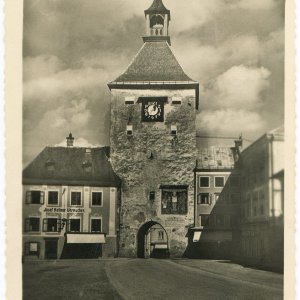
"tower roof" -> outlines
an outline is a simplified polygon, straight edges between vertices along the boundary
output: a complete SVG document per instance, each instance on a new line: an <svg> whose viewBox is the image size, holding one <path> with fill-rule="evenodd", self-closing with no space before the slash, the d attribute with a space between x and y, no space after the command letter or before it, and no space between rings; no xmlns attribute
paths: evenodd
<svg viewBox="0 0 300 300"><path fill-rule="evenodd" d="M163 0L154 0L152 4L149 8L145 10L145 15L148 14L168 14L170 18L170 10L167 9L164 5L162 1Z"/></svg>
<svg viewBox="0 0 300 300"><path fill-rule="evenodd" d="M164 42L145 42L141 49L134 58L124 73L117 78L113 83L140 82L180 82L197 83L186 75L171 50L167 42L163 41Z"/></svg>

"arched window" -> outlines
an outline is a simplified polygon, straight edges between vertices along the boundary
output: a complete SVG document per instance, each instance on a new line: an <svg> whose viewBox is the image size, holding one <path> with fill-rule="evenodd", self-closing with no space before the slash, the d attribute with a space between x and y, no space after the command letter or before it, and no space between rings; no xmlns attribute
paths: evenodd
<svg viewBox="0 0 300 300"><path fill-rule="evenodd" d="M163 34L164 20L162 16L160 15L155 15L150 19L151 35L161 35Z"/></svg>

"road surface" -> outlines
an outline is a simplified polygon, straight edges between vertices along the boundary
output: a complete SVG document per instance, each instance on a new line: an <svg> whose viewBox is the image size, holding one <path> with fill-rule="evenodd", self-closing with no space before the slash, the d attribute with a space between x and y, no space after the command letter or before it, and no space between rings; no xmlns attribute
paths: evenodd
<svg viewBox="0 0 300 300"><path fill-rule="evenodd" d="M139 259L132 260L116 261L106 265L106 272L110 280L118 292L125 299L178 299L199 299L203 300L208 299L229 299L256 300L265 299L269 300L282 299L283 295L282 286L279 279L279 284L271 286L266 280L265 273L269 274L270 279L274 276L274 282L278 281L278 275L268 272L254 270L250 273L257 273L256 279L247 280L247 276L243 276L241 271L240 279L217 274L215 270L211 272L183 265L174 261L149 259L147 260Z"/></svg>
<svg viewBox="0 0 300 300"><path fill-rule="evenodd" d="M283 299L283 276L280 274L246 268L229 262L201 260L166 260L144 259L103 259L99 260L73 260L39 261L25 262L23 266L23 300L81 299L88 300L94 299L125 300L162 299L166 300L171 299L195 299L208 300L229 299L253 300L268 299Z"/></svg>

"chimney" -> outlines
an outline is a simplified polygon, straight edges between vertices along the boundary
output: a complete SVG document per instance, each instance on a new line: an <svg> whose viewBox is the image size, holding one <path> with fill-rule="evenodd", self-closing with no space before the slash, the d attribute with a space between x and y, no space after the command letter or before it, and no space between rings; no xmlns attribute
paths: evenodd
<svg viewBox="0 0 300 300"><path fill-rule="evenodd" d="M66 136L67 143L67 147L73 147L74 137L73 138L72 134L71 132L67 138Z"/></svg>

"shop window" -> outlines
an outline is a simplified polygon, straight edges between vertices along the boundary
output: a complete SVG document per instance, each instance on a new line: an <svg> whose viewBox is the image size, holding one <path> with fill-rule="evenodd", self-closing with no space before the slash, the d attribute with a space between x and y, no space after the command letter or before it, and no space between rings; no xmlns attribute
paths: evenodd
<svg viewBox="0 0 300 300"><path fill-rule="evenodd" d="M25 221L25 231L28 232L39 232L40 230L40 218L38 217L29 217L31 218L26 218Z"/></svg>
<svg viewBox="0 0 300 300"><path fill-rule="evenodd" d="M210 194L208 193L201 193L199 194L198 195L197 200L197 204L210 204Z"/></svg>
<svg viewBox="0 0 300 300"><path fill-rule="evenodd" d="M43 231L46 232L60 232L61 230L61 220L57 218L47 218L43 219Z"/></svg>
<svg viewBox="0 0 300 300"><path fill-rule="evenodd" d="M199 187L209 187L210 185L210 181L209 176L200 176L199 181Z"/></svg>
<svg viewBox="0 0 300 300"><path fill-rule="evenodd" d="M158 232L158 239L160 240L164 240L164 230L163 232L162 230Z"/></svg>
<svg viewBox="0 0 300 300"><path fill-rule="evenodd" d="M49 191L48 194L48 205L58 205L58 192L56 191Z"/></svg>
<svg viewBox="0 0 300 300"><path fill-rule="evenodd" d="M93 218L92 220L91 218L91 232L101 232L101 219L99 218L95 219L97 218Z"/></svg>
<svg viewBox="0 0 300 300"><path fill-rule="evenodd" d="M38 242L26 242L25 245L25 255L28 256L37 256L39 255L40 245Z"/></svg>
<svg viewBox="0 0 300 300"><path fill-rule="evenodd" d="M186 214L187 212L187 188L182 189L178 188L179 189L172 187L174 188L167 189L169 188L162 188L162 214Z"/></svg>
<svg viewBox="0 0 300 300"><path fill-rule="evenodd" d="M73 206L77 206L81 205L81 192L71 192L71 205Z"/></svg>
<svg viewBox="0 0 300 300"><path fill-rule="evenodd" d="M215 186L216 187L224 187L225 183L225 179L224 176L216 176L215 178L214 176Z"/></svg>
<svg viewBox="0 0 300 300"><path fill-rule="evenodd" d="M209 215L200 215L201 217L201 226L205 227L209 226Z"/></svg>
<svg viewBox="0 0 300 300"><path fill-rule="evenodd" d="M230 179L230 186L233 187L239 187L240 185L240 178L237 176L231 176Z"/></svg>
<svg viewBox="0 0 300 300"><path fill-rule="evenodd" d="M92 192L92 206L102 206L102 192Z"/></svg>
<svg viewBox="0 0 300 300"><path fill-rule="evenodd" d="M70 219L68 220L69 230L67 231L72 232L80 232L80 219L78 218L76 219Z"/></svg>
<svg viewBox="0 0 300 300"><path fill-rule="evenodd" d="M26 194L26 204L44 204L44 192L42 191L33 190L31 191L27 191Z"/></svg>
<svg viewBox="0 0 300 300"><path fill-rule="evenodd" d="M219 214L217 215L216 216L216 226L224 226L224 215Z"/></svg>

